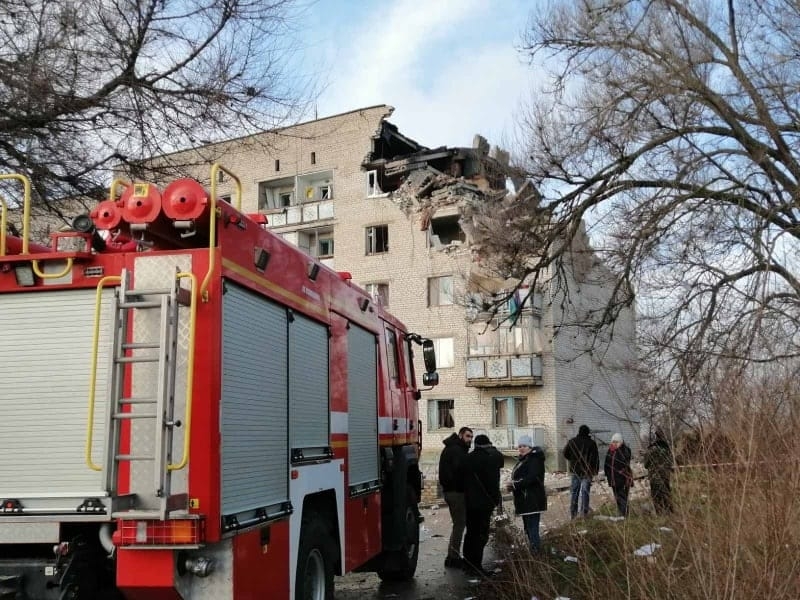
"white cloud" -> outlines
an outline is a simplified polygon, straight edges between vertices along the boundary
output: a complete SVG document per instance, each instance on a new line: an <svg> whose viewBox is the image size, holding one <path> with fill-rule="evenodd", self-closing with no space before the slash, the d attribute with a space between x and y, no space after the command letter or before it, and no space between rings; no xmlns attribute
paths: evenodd
<svg viewBox="0 0 800 600"><path fill-rule="evenodd" d="M364 8L362 25L346 39L333 60L329 86L319 99L319 116L387 102L397 108L391 120L407 135L426 145L470 145L473 133L481 133L495 143L500 141L501 133L512 126L512 114L529 85L532 70L522 63L513 45L518 31L497 31L503 22L497 20L498 5L480 0L438 0L431 2L401 0L388 7ZM336 36L340 43L344 35Z"/></svg>

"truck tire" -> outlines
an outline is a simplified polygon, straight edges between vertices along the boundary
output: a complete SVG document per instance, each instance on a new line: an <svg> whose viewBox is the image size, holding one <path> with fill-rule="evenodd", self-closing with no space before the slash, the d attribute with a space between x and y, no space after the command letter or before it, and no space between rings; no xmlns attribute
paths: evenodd
<svg viewBox="0 0 800 600"><path fill-rule="evenodd" d="M295 600L333 600L335 548L331 533L320 517L312 515L303 518L298 552L295 585Z"/></svg>
<svg viewBox="0 0 800 600"><path fill-rule="evenodd" d="M419 523L415 509L416 501L416 495L409 485L406 491L406 501L404 525L404 538L401 550L388 553L384 561L384 565L377 573L382 581L408 581L413 579L417 565L419 550Z"/></svg>

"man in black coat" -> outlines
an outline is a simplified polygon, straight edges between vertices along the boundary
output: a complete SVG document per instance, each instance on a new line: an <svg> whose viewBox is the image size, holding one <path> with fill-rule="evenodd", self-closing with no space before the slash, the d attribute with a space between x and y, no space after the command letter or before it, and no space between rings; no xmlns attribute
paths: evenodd
<svg viewBox="0 0 800 600"><path fill-rule="evenodd" d="M571 490L570 510L571 518L575 519L579 511L579 499L580 501L580 514L586 518L590 509L590 494L592 479L599 473L599 454L597 444L590 436L591 432L586 424L580 426L577 436L569 440L563 451L564 457L570 462L571 480Z"/></svg>
<svg viewBox="0 0 800 600"><path fill-rule="evenodd" d="M440 484L451 516L452 528L445 565L445 567L461 567L462 563L460 551L466 523L466 509L464 491L465 467L466 459L473 436L473 431L467 427L462 427L457 434L453 433L443 441L445 447L440 456L438 475Z"/></svg>
<svg viewBox="0 0 800 600"><path fill-rule="evenodd" d="M483 552L488 541L492 513L501 502L500 485L500 471L503 465L503 456L491 443L487 435L478 435L475 439L475 445L473 451L467 455L465 485L466 507L466 535L464 541L464 555L465 569L474 573L487 575L482 566Z"/></svg>

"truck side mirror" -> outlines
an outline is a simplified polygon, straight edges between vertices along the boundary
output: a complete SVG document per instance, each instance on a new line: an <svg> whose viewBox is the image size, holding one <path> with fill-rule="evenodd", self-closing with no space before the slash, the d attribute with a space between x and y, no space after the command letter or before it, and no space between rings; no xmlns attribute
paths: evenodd
<svg viewBox="0 0 800 600"><path fill-rule="evenodd" d="M439 381L439 377L437 372L433 371L434 372L429 372L423 373L422 379L423 385L432 387L438 385Z"/></svg>
<svg viewBox="0 0 800 600"><path fill-rule="evenodd" d="M429 339L425 339L422 343L423 357L426 373L434 373L436 370L436 356L433 341Z"/></svg>

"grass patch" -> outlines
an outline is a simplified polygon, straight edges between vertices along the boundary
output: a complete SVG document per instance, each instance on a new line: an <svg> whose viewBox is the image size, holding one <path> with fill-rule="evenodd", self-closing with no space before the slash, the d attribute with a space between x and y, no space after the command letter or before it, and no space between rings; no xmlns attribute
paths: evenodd
<svg viewBox="0 0 800 600"><path fill-rule="evenodd" d="M565 526L550 530L543 540L543 552L531 557L521 533L512 527L498 532L494 539L497 555L506 559L501 572L482 586L481 597L493 600L551 600L559 596L576 600L620 597L630 599L746 599L795 600L800 597L800 483L795 455L782 454L785 460L763 460L751 454L724 468L682 468L674 478L673 500L676 512L667 516L653 515L648 502L632 503L631 516L620 522L593 518L574 521ZM661 545L650 557L634 556L635 550L652 543ZM609 505L594 514L614 514L614 508ZM564 561L566 557L575 557L577 562Z"/></svg>

